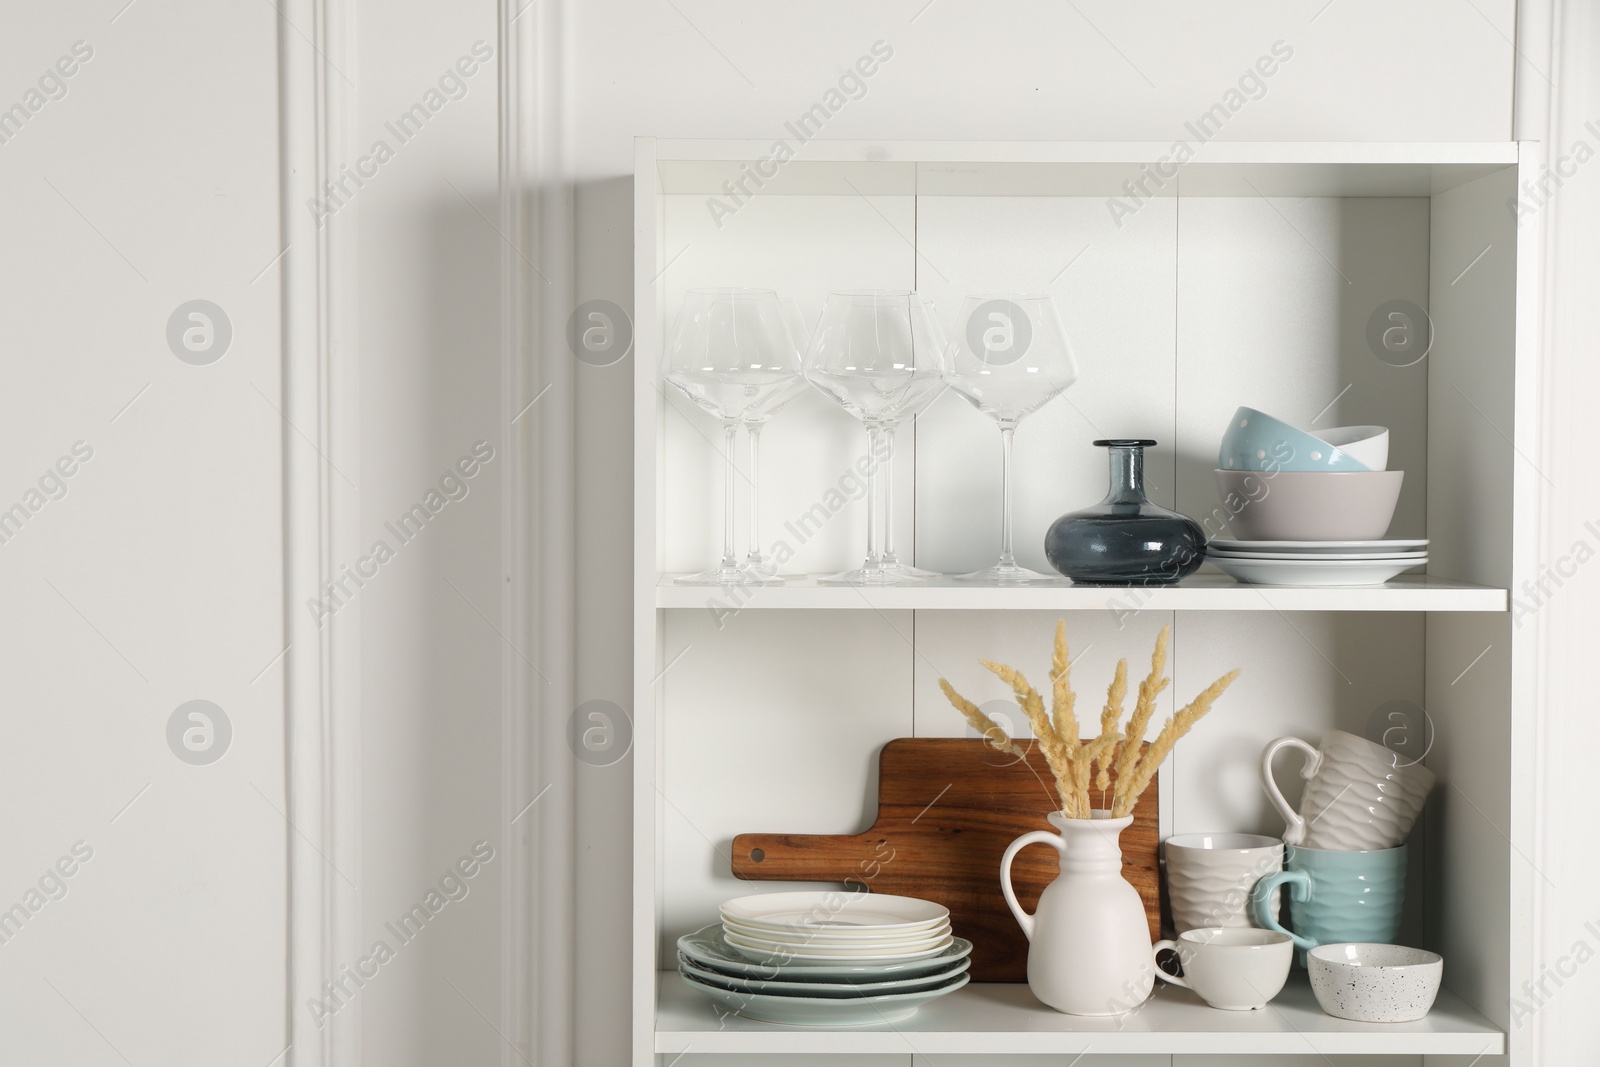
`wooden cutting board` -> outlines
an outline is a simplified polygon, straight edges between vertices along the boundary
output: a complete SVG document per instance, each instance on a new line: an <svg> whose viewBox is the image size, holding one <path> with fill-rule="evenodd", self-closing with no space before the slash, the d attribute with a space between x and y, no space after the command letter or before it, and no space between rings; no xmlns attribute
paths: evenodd
<svg viewBox="0 0 1600 1067"><path fill-rule="evenodd" d="M971 972L974 981L1025 982L1027 941L1005 902L999 886L999 863L1006 846L1026 832L1051 829L1045 817L1060 806L1043 752L1033 745L1026 762L997 751L980 739L902 738L888 742L880 752L878 813L872 828L855 835L739 834L733 841L733 874L740 879L845 882L853 888L923 898L948 906L955 934L974 942ZM1152 941L1159 938L1158 777L1138 800L1132 825L1122 833L1123 874L1143 898ZM1059 873L1059 852L1040 843L1020 851L1012 866L1015 893L1027 911L1032 912L1042 891Z"/></svg>

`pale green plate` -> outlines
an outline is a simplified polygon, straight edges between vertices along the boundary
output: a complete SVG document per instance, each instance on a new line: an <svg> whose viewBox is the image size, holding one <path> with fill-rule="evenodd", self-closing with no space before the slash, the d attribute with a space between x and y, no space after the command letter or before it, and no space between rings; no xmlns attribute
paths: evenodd
<svg viewBox="0 0 1600 1067"><path fill-rule="evenodd" d="M738 992L777 995L828 998L858 998L885 994L921 992L934 988L967 971L970 965L969 959L957 959L947 970L933 974L880 981L840 982L805 981L799 980L775 981L727 975L697 964L680 954L678 961L680 971L707 983Z"/></svg>
<svg viewBox="0 0 1600 1067"><path fill-rule="evenodd" d="M910 960L854 964L842 961L790 961L756 962L746 959L725 942L721 923L714 923L682 937L677 942L678 951L700 966L731 976L770 981L838 981L871 982L933 974L950 969L952 962L968 957L973 947L970 941L957 937L949 947L937 955Z"/></svg>
<svg viewBox="0 0 1600 1067"><path fill-rule="evenodd" d="M960 989L969 982L970 976L964 972L942 985L921 992L881 995L847 999L767 995L742 992L711 985L691 975L680 972L682 980L727 1008L730 1012L755 1021L794 1025L829 1026L855 1026L892 1023L910 1017L925 1003Z"/></svg>

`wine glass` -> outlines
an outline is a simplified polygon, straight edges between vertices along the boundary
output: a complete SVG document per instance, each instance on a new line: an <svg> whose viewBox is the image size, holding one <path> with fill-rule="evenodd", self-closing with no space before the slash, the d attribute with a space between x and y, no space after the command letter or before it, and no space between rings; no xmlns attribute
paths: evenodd
<svg viewBox="0 0 1600 1067"><path fill-rule="evenodd" d="M929 300L908 290L862 290L830 293L805 361L806 379L864 423L869 435L867 548L864 566L818 580L831 584L890 585L919 583L923 578L897 562L886 563L879 548L877 529L877 466L884 460L884 431L926 407L943 389L944 343Z"/></svg>
<svg viewBox="0 0 1600 1067"><path fill-rule="evenodd" d="M759 437L767 419L807 390L808 385L803 376L797 376L789 386L746 411L741 420L747 433L749 452L748 549L744 562L745 570L754 584L780 584L785 580L776 574L776 562L771 555L763 551L759 533L760 468L759 459ZM811 333L799 304L792 299L780 298L779 303L784 322L797 352L803 354L809 347Z"/></svg>
<svg viewBox="0 0 1600 1067"><path fill-rule="evenodd" d="M956 576L961 580L1007 583L1058 582L1060 578L1018 566L1013 553L1012 499L1013 436L1020 421L1071 386L1077 380L1077 368L1055 302L1046 294L1004 294L965 297L949 349L946 382L980 411L997 421L1001 433L1003 482L1000 560L984 570Z"/></svg>
<svg viewBox="0 0 1600 1067"><path fill-rule="evenodd" d="M734 451L737 426L747 413L758 411L794 386L801 374L800 355L785 321L775 292L764 288L691 289L686 295L660 365L663 377L722 423L724 439L724 541L721 562L710 570L677 578L678 583L701 585L759 584L764 576L747 570L734 556Z"/></svg>

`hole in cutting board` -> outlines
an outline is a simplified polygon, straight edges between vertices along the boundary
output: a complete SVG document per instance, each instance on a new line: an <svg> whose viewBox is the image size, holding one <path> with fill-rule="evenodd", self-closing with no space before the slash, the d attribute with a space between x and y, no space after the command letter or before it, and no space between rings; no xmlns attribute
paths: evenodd
<svg viewBox="0 0 1600 1067"><path fill-rule="evenodd" d="M765 855L764 850L758 848L752 850L749 855L752 862L759 863L764 861Z"/></svg>

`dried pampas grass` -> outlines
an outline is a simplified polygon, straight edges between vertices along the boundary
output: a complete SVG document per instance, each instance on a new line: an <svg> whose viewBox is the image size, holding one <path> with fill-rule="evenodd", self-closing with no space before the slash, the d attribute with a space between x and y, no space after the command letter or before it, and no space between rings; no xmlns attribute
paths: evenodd
<svg viewBox="0 0 1600 1067"><path fill-rule="evenodd" d="M1119 661L1100 716L1100 734L1091 740L1080 740L1075 695L1070 685L1071 664L1063 621L1057 625L1050 672L1052 707L1047 715L1042 696L1017 669L985 659L979 662L1009 686L1028 720L1054 776L1065 818L1091 818L1090 786L1100 791L1102 806L1114 817L1128 816L1174 746L1207 712L1241 672L1235 669L1215 681L1163 725L1155 740L1146 749L1142 743L1159 697L1170 683L1165 673L1170 626L1162 629L1152 655L1150 672L1140 684L1133 712L1124 729L1120 725L1127 693L1127 661ZM1025 751L972 702L963 697L943 678L938 684L952 704L994 748L1021 757ZM1104 801L1107 789L1112 791L1109 805Z"/></svg>

